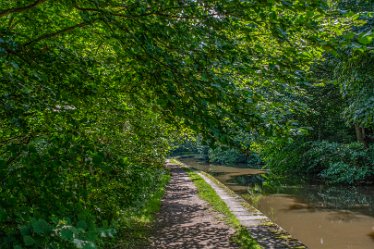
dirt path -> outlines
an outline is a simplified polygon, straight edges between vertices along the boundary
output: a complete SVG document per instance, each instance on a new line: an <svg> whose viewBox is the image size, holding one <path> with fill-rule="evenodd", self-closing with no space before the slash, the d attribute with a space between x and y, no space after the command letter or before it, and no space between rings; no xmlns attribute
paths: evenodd
<svg viewBox="0 0 374 249"><path fill-rule="evenodd" d="M165 196L162 201L162 205L155 224L153 235L150 239L150 245L146 248L159 249L198 249L202 248L207 249L235 249L240 248L229 241L234 230L220 220L221 215L210 208L207 203L198 197L196 188L188 177L186 173L176 165L168 164L171 169L172 179L167 187Z"/></svg>

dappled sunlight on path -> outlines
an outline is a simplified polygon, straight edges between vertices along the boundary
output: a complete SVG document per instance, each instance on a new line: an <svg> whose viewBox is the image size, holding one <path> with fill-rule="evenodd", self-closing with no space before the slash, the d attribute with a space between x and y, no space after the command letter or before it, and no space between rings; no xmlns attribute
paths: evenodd
<svg viewBox="0 0 374 249"><path fill-rule="evenodd" d="M186 248L190 249L199 248L211 248L234 249L239 247L230 242L230 237L235 231L219 219L222 218L220 214L210 209L206 202L202 200L198 197L196 188L183 170L172 164L167 164L171 169L172 177L171 181L166 190L166 194L162 202L161 210L157 218L153 234L150 239L150 246L147 248L161 249Z"/></svg>

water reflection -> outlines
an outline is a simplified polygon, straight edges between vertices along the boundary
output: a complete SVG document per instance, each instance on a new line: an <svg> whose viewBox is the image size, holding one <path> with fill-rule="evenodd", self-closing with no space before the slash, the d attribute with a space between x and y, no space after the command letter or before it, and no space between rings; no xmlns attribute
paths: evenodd
<svg viewBox="0 0 374 249"><path fill-rule="evenodd" d="M372 231L372 232L368 234L369 238L370 236L371 238L374 242L374 231ZM373 229L374 230L374 226Z"/></svg>
<svg viewBox="0 0 374 249"><path fill-rule="evenodd" d="M302 202L308 203L308 205L298 205L290 207L291 210L303 208L314 209L325 209L338 210L345 209L371 216L374 216L374 191L373 187L339 187L319 185L308 185L304 184L303 186L291 186L283 185L273 189L263 189L263 194L269 195L272 194L286 194L298 198ZM233 183L243 186L253 187L254 185L262 186L265 179L260 175L244 175L232 177L229 183Z"/></svg>
<svg viewBox="0 0 374 249"><path fill-rule="evenodd" d="M320 185L289 185L283 184L275 188L270 189L261 187L264 183L264 178L260 175L266 172L255 169L247 169L204 164L192 159L181 160L198 169L208 172L236 192L240 194L264 213L289 232L296 238L301 240L312 249L370 249L374 248L374 187L336 187Z"/></svg>

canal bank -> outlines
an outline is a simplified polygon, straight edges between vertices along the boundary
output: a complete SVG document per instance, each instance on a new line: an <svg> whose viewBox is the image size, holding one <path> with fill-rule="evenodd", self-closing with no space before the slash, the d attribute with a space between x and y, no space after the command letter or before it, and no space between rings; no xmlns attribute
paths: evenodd
<svg viewBox="0 0 374 249"><path fill-rule="evenodd" d="M262 248L276 249L295 248L301 249L302 248L307 248L302 242L292 237L289 233L273 222L261 212L249 204L242 198L208 174L201 171L196 171L196 173L210 185L210 186L225 203L232 214L234 214L239 221L242 227L248 230L250 234ZM189 165L179 162L178 162L182 167L189 168Z"/></svg>
<svg viewBox="0 0 374 249"><path fill-rule="evenodd" d="M202 172L195 171L179 162L175 161L168 161L166 167L170 169L171 175L171 180L167 186L165 194L161 202L161 207L155 218L152 228L144 248L157 249L239 249L299 249L306 248L301 242L294 239L257 210L245 204L244 200L224 186L220 184L210 176Z"/></svg>

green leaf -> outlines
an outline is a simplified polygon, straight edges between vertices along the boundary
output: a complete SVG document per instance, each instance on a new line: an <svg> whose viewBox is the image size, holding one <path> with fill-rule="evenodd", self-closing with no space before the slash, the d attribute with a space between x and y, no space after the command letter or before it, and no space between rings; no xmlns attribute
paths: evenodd
<svg viewBox="0 0 374 249"><path fill-rule="evenodd" d="M39 219L32 222L32 227L34 232L41 235L44 234L45 234L51 231L51 227L46 221L42 219Z"/></svg>
<svg viewBox="0 0 374 249"><path fill-rule="evenodd" d="M0 209L0 222L4 221L7 217L7 213L1 208ZM1 186L0 188L0 193L1 191Z"/></svg>
<svg viewBox="0 0 374 249"><path fill-rule="evenodd" d="M69 227L61 229L60 233L59 233L61 238L65 240L72 241L74 237L74 231Z"/></svg>
<svg viewBox="0 0 374 249"><path fill-rule="evenodd" d="M23 225L25 226L22 226L19 228L21 235L30 235L32 231L31 232L31 227L27 225Z"/></svg>
<svg viewBox="0 0 374 249"><path fill-rule="evenodd" d="M368 45L372 43L373 39L373 35L371 31L369 31L358 38L358 42L364 45Z"/></svg>
<svg viewBox="0 0 374 249"><path fill-rule="evenodd" d="M83 230L87 229L88 226L86 221L82 220L79 220L77 224L77 227L80 228L85 229Z"/></svg>
<svg viewBox="0 0 374 249"><path fill-rule="evenodd" d="M23 236L23 240L25 245L27 246L31 246L35 244L35 241L31 236L27 235L25 236Z"/></svg>

